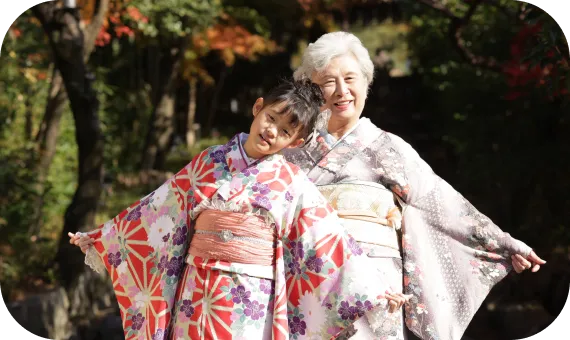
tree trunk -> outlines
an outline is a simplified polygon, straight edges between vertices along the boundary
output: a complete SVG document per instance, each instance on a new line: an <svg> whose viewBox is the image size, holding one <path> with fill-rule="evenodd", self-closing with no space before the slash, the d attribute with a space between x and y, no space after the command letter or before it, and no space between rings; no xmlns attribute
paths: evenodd
<svg viewBox="0 0 570 340"><path fill-rule="evenodd" d="M45 185L51 164L56 151L56 144L59 132L59 126L64 107L67 100L67 95L64 88L63 80L59 71L54 68L44 115L38 132L35 138L37 145L36 157L33 159L36 176L36 194L33 211L33 216L29 231L31 235L37 234L41 230L42 224L42 211L44 203L45 191Z"/></svg>
<svg viewBox="0 0 570 340"><path fill-rule="evenodd" d="M173 52L166 54L161 63L162 75L157 86L156 95L156 101L150 119L148 131L145 141L141 164L141 170L159 169L163 169L168 151L170 146L175 129L175 101L177 81L181 66L185 45L184 43L180 43L178 48Z"/></svg>
<svg viewBox="0 0 570 340"><path fill-rule="evenodd" d="M25 103L26 110L25 113L25 117L24 134L26 139L29 143L32 139L33 121L33 115L31 99L32 96L26 96Z"/></svg>
<svg viewBox="0 0 570 340"><path fill-rule="evenodd" d="M44 30L49 39L56 67L60 72L70 103L75 123L75 135L78 147L78 185L71 203L65 213L63 229L60 238L58 250L55 258L64 288L73 291L85 270L83 259L76 247L69 244L67 233L92 228L98 201L101 192L103 176L103 140L98 117L98 110L99 104L93 86L94 76L86 70L86 60L93 47L95 36L94 32L98 32L109 5L109 0L100 0L96 16L89 27L83 31L80 26L78 9L57 8L57 2L48 2L40 4L31 9L41 23ZM87 299L84 304L90 304Z"/></svg>
<svg viewBox="0 0 570 340"><path fill-rule="evenodd" d="M196 96L197 92L197 80L194 76L189 82L189 100L187 117L186 126L186 143L187 147L193 146L196 141L197 136L196 135L195 120L197 100Z"/></svg>
<svg viewBox="0 0 570 340"><path fill-rule="evenodd" d="M224 84L227 77L231 72L232 68L224 65L220 73L220 75L214 90L212 97L211 104L208 116L207 124L205 129L207 133L211 133L217 112L218 108L220 94L223 89Z"/></svg>

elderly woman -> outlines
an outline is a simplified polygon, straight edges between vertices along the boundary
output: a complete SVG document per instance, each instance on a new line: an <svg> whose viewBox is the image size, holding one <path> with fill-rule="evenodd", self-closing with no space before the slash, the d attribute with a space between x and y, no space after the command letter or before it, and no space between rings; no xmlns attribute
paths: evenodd
<svg viewBox="0 0 570 340"><path fill-rule="evenodd" d="M357 37L344 31L324 35L306 48L300 67L293 73L296 79L307 78L320 85L327 100L322 110L330 115L330 119L306 147L288 152L288 159L303 168L338 213L347 229L374 260L375 268L387 277L395 294L403 292L414 295L405 307L404 314L388 319L370 312L355 322L353 328L342 336L366 339L401 339L405 337L403 323L421 339L460 339L468 324L490 290L499 281L513 268L518 272L531 268L535 273L544 262L524 243L503 232L488 218L479 212L462 196L433 172L412 147L400 138L377 127L368 118L361 118L369 87L373 79L373 64L366 49Z"/></svg>

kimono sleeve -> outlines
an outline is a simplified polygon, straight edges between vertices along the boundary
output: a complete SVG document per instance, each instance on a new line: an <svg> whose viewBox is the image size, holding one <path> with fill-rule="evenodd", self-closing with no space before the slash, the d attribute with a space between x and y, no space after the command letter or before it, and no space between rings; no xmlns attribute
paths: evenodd
<svg viewBox="0 0 570 340"><path fill-rule="evenodd" d="M503 231L477 209L450 185L434 173L411 146L396 136L386 133L377 143L376 170L381 176L381 181L396 194L403 206L402 246L403 254L404 288L405 293L414 295L410 303L406 305L406 325L422 339L459 339L492 287L506 276L512 268L510 256L514 254L529 255L531 248Z"/></svg>
<svg viewBox="0 0 570 340"><path fill-rule="evenodd" d="M283 257L288 306L288 322L290 337L294 339L309 338L331 338L367 312L377 308L386 310L386 302L384 294L388 286L384 282L378 272L371 271L370 260L363 252L355 240L347 234L337 215L312 183L308 179L301 182L302 194L292 202L289 217L289 230L283 237Z"/></svg>
<svg viewBox="0 0 570 340"><path fill-rule="evenodd" d="M112 219L88 234L96 240L87 252L86 264L100 263L98 268L104 267L111 279L120 310L126 339L141 338L151 339L156 334L165 334L171 318L173 305L189 242L190 216L196 204L195 184L191 180L198 159L194 159L191 163L155 190L120 213Z"/></svg>

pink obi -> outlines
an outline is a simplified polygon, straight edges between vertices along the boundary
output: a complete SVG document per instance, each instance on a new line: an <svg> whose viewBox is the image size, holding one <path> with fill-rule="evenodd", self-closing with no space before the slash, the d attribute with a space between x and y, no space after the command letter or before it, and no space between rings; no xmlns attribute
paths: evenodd
<svg viewBox="0 0 570 340"><path fill-rule="evenodd" d="M206 259L213 259L236 263L272 266L275 262L275 255L276 233L274 225L267 225L263 217L234 212L214 210L205 210L197 218L195 224L195 232L190 245L188 254Z"/></svg>

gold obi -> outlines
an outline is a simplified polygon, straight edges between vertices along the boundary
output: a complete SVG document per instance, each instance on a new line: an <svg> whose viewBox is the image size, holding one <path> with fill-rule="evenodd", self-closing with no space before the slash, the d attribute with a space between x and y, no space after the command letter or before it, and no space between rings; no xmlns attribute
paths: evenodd
<svg viewBox="0 0 570 340"><path fill-rule="evenodd" d="M402 217L400 209L394 200L394 194L383 186L372 182L357 181L345 183L338 183L318 186L319 191L326 197L328 201L337 212L349 234L358 242L390 248L399 252L400 247L397 232L401 228Z"/></svg>

